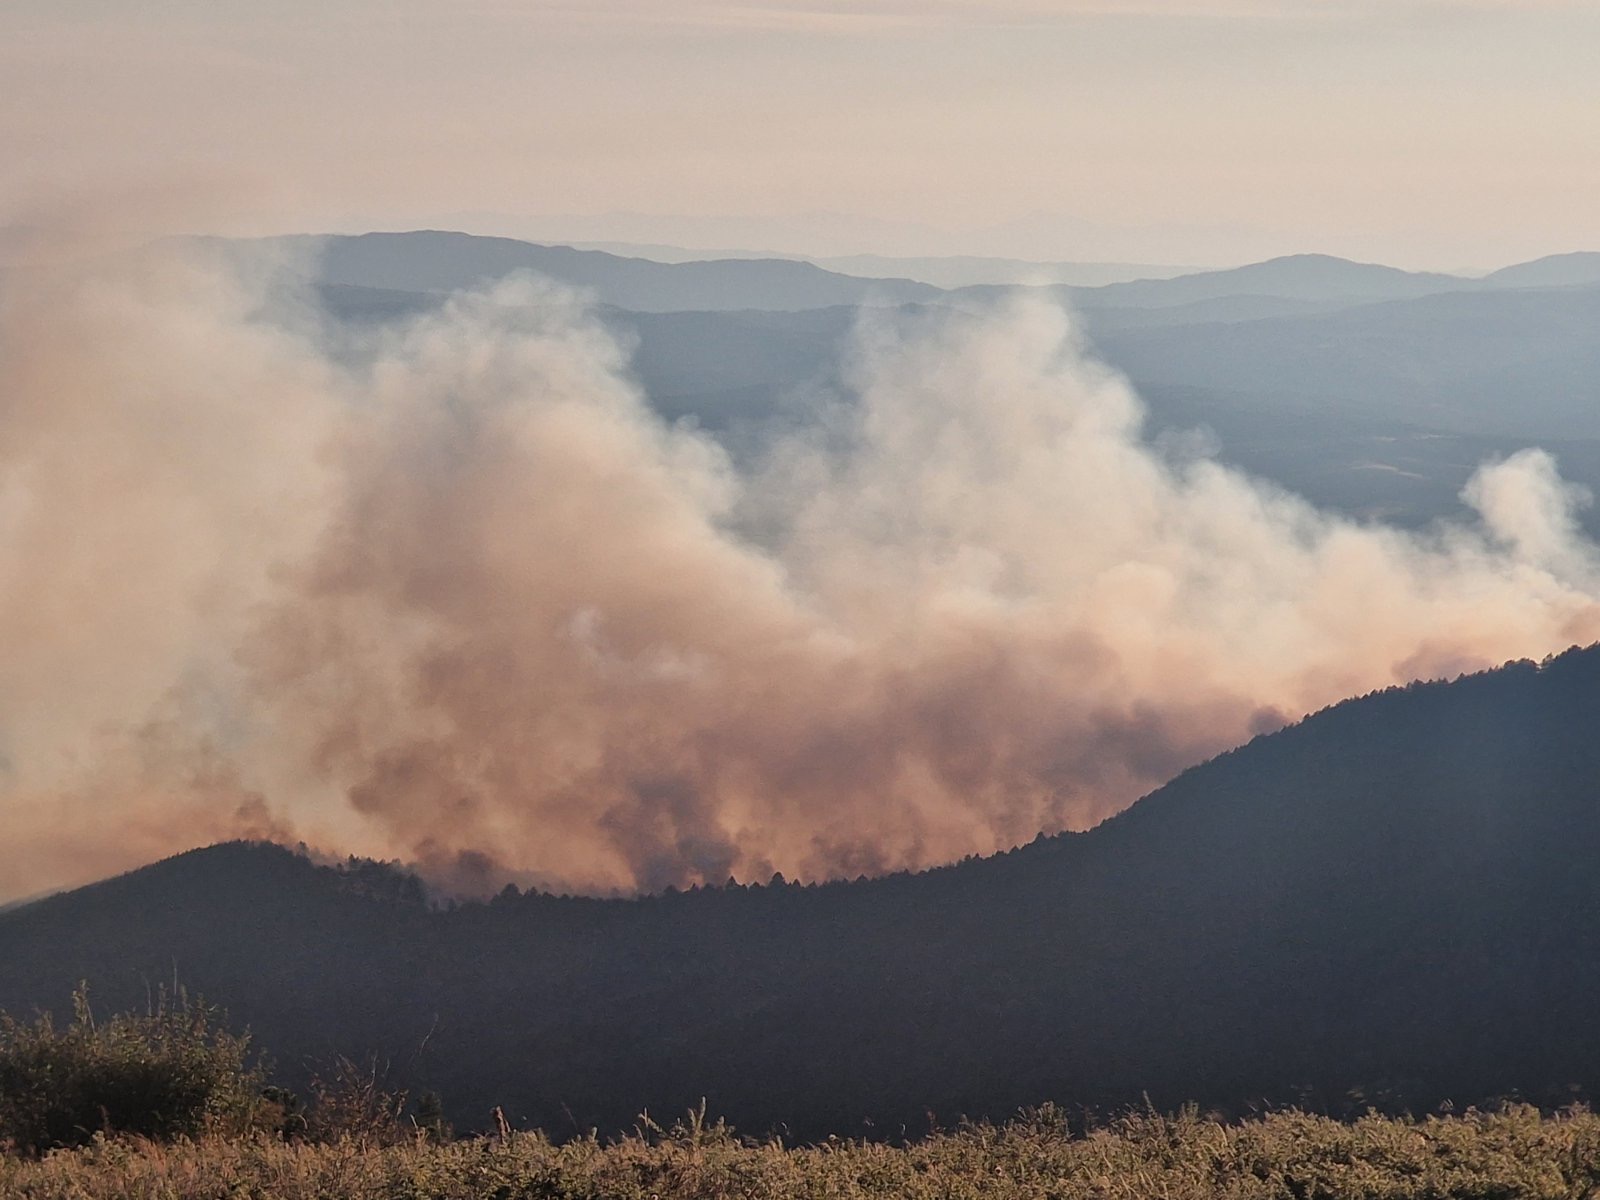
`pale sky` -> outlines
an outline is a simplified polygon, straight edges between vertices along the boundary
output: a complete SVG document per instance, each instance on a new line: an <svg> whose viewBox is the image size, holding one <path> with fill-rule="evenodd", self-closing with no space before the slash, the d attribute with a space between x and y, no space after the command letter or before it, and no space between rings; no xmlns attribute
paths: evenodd
<svg viewBox="0 0 1600 1200"><path fill-rule="evenodd" d="M534 236L645 240L825 253L983 253L1022 257L1218 263L1314 250L1414 267L1489 267L1541 254L1600 246L1600 3L1526 0L866 0L589 0L0 0L0 222L44 224L87 210L139 230L304 231L444 224Z"/></svg>

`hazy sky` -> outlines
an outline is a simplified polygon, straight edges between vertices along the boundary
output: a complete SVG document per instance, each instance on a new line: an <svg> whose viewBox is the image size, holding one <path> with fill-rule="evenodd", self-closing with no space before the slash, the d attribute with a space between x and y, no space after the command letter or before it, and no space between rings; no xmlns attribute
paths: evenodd
<svg viewBox="0 0 1600 1200"><path fill-rule="evenodd" d="M1600 245L1600 3L1521 0L889 0L573 0L6 0L0 7L0 207L9 221L40 223L111 196L128 226L262 230L450 224L546 236L674 240L829 252L970 252L1210 263L1309 249L1425 267L1490 266L1531 255Z"/></svg>

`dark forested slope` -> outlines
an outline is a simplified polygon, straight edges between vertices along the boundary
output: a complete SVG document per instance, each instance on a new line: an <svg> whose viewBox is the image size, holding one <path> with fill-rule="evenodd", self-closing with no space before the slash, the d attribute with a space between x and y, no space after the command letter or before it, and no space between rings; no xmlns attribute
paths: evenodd
<svg viewBox="0 0 1600 1200"><path fill-rule="evenodd" d="M1032 1101L1247 1104L1265 1097L1339 1105L1353 1087L1420 1105L1513 1092L1548 1099L1600 1084L1600 877L1593 868L1600 845L1600 648L1438 684L1415 686L1347 702L1191 770L1098 829L917 876L818 886L736 887L623 902L507 895L492 904L432 909L409 878L378 866L334 871L275 847L216 846L0 915L0 1007L58 1004L86 977L103 1005L143 1004L147 987L174 975L250 1024L290 1077L334 1050L387 1056L398 1079L441 1089L459 1121L481 1125L491 1105L554 1128L627 1125L641 1108L670 1111L702 1097L745 1129L784 1123L799 1134L922 1125L927 1115L999 1114Z"/></svg>

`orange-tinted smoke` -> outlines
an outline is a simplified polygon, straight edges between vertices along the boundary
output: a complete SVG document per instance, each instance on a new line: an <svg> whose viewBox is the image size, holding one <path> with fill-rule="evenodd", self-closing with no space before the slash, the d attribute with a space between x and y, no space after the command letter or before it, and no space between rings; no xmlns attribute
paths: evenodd
<svg viewBox="0 0 1600 1200"><path fill-rule="evenodd" d="M1484 467L1467 492L1482 523L1421 536L1348 523L1203 458L1172 462L1140 440L1141 407L1124 382L1087 359L1065 314L1042 305L868 319L848 363L849 392L812 435L790 438L757 470L740 473L707 436L660 422L629 378L625 354L571 296L525 281L454 300L442 311L336 357L283 277L146 256L107 275L55 279L39 294L11 289L4 323L0 637L27 639L26 669L0 698L1 806L37 810L1 871L18 871L35 843L76 839L101 870L121 824L159 827L173 849L214 836L192 813L266 813L353 849L403 857L469 892L512 878L600 892L739 878L845 876L933 864L1095 822L1200 758L1351 693L1587 642L1600 627L1595 559L1570 518L1576 498L1538 452ZM153 713L182 734L168 764L120 790L104 766ZM196 774L196 753L227 770Z"/></svg>

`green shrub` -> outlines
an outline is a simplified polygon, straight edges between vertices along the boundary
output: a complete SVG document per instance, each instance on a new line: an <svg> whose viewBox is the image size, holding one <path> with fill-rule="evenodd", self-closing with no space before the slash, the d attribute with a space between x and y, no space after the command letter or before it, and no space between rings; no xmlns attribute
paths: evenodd
<svg viewBox="0 0 1600 1200"><path fill-rule="evenodd" d="M237 1132L249 1128L263 1111L261 1068L249 1060L247 1037L232 1035L219 1025L215 1011L184 996L162 994L147 1014L123 1014L97 1023L83 986L74 995L74 1019L63 1029L46 1013L29 1024L0 1014L0 1144L26 1155L88 1143L98 1133L121 1133L162 1140L211 1132Z"/></svg>

